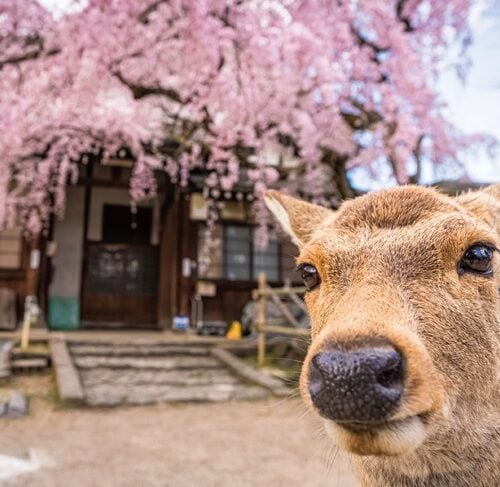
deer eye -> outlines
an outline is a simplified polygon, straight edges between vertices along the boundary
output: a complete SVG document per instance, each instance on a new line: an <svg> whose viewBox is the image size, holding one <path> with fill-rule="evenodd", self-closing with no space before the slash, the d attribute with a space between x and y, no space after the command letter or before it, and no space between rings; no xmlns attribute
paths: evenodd
<svg viewBox="0 0 500 487"><path fill-rule="evenodd" d="M305 263L306 264L300 264L297 268L298 272L299 272L302 279L307 290L310 291L319 285L321 281L319 274L317 270L313 265Z"/></svg>
<svg viewBox="0 0 500 487"><path fill-rule="evenodd" d="M467 249L459 263L459 273L463 274L466 272L478 274L486 276L491 276L493 273L493 265L492 265L494 250L495 250L493 246L486 244L478 243Z"/></svg>

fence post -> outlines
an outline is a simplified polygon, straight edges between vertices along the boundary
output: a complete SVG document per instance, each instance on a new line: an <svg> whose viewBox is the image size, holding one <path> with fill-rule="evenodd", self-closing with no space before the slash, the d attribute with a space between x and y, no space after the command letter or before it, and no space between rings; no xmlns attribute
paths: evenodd
<svg viewBox="0 0 500 487"><path fill-rule="evenodd" d="M259 292L258 301L257 320L258 342L258 365L261 366L264 364L265 360L266 338L265 335L266 307L266 297L263 291L266 289L266 276L265 272L260 272L258 275L258 288Z"/></svg>

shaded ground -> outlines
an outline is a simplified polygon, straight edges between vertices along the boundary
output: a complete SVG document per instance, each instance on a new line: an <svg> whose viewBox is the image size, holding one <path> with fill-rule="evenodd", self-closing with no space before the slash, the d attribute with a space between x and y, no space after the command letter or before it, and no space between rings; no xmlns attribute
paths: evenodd
<svg viewBox="0 0 500 487"><path fill-rule="evenodd" d="M321 429L314 419L305 414L299 399L207 404L166 405L111 409L62 409L56 405L50 376L16 379L15 387L23 389L32 395L32 413L27 417L15 420L0 420L0 455L27 456L30 449L43 459L44 466L35 472L22 475L1 485L22 487L138 487L243 487L247 486L280 487L350 487L356 485L346 461L337 455L320 433Z"/></svg>

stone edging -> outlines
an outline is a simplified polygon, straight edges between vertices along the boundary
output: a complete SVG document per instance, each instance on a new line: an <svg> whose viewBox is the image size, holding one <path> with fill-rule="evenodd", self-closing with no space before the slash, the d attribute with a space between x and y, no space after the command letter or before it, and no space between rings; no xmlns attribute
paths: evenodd
<svg viewBox="0 0 500 487"><path fill-rule="evenodd" d="M255 369L227 350L219 347L215 347L211 349L211 354L230 368L241 377L249 381L257 384L271 391L276 396L281 397L285 397L290 395L292 391L283 384L280 380L270 376L260 371Z"/></svg>
<svg viewBox="0 0 500 487"><path fill-rule="evenodd" d="M73 363L69 353L65 339L61 336L56 338L51 338L49 342L53 366L55 371L59 396L61 400L79 404L83 403L85 397L79 375Z"/></svg>
<svg viewBox="0 0 500 487"><path fill-rule="evenodd" d="M11 352L14 346L14 341L8 340L10 341L0 342L0 379L7 379L11 374L10 358Z"/></svg>

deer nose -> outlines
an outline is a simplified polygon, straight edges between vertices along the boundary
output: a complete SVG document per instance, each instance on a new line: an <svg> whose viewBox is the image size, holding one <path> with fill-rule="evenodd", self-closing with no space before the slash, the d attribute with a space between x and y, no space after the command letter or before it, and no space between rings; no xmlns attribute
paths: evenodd
<svg viewBox="0 0 500 487"><path fill-rule="evenodd" d="M381 346L373 348L361 348L346 350L333 349L316 354L312 359L309 371L309 392L313 405L323 417L339 422L379 422L387 419L399 404L403 390L403 375L402 358L398 351L391 346Z"/></svg>

